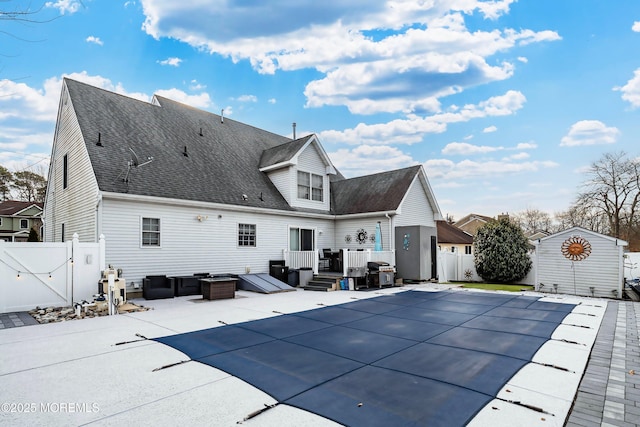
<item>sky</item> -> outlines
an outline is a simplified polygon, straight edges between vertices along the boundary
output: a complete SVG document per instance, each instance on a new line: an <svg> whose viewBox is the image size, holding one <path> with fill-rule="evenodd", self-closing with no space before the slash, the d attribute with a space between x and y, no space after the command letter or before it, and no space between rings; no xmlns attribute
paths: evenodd
<svg viewBox="0 0 640 427"><path fill-rule="evenodd" d="M296 123L296 137L315 132L337 169L347 178L423 164L442 214L458 219L470 213L492 216L534 209L552 214L568 209L585 181L587 168L605 154L623 151L633 157L640 156L640 7L638 0L395 0L391 1L243 0L0 0L0 12L29 12L16 21L0 14L0 164L13 171L30 170L47 173L62 82L67 77L150 102L154 93L218 114L282 135L292 136L292 123Z"/></svg>

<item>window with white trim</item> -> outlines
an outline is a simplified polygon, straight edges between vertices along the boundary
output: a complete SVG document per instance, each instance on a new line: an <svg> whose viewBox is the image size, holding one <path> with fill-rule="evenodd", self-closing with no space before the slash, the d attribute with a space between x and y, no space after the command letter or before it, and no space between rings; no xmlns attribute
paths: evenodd
<svg viewBox="0 0 640 427"><path fill-rule="evenodd" d="M470 245L466 245L465 248L465 254L470 255L472 252L472 246Z"/></svg>
<svg viewBox="0 0 640 427"><path fill-rule="evenodd" d="M306 172L298 171L298 198L301 199L317 201L323 202L323 176Z"/></svg>
<svg viewBox="0 0 640 427"><path fill-rule="evenodd" d="M141 230L142 228L141 238L142 246L147 247L160 247L160 218L144 218L143 216Z"/></svg>
<svg viewBox="0 0 640 427"><path fill-rule="evenodd" d="M238 224L238 247L256 247L256 224Z"/></svg>
<svg viewBox="0 0 640 427"><path fill-rule="evenodd" d="M20 222L20 228L23 229L28 229L29 227L29 220L27 219L21 219Z"/></svg>

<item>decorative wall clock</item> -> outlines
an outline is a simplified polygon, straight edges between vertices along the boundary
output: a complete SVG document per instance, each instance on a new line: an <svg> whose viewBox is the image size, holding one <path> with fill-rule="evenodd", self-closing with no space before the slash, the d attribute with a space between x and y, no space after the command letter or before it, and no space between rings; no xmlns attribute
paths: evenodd
<svg viewBox="0 0 640 427"><path fill-rule="evenodd" d="M581 261L587 258L591 253L591 244L584 238L580 236L572 236L564 241L562 244L561 250L564 256L568 259L572 261Z"/></svg>
<svg viewBox="0 0 640 427"><path fill-rule="evenodd" d="M345 238L345 242L347 243L351 243L352 239L352 236L350 235L346 235Z"/></svg>

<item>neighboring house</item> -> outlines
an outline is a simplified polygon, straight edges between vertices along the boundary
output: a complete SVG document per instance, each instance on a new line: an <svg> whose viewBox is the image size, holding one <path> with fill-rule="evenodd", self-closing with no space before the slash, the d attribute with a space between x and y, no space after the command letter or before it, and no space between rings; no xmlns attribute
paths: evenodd
<svg viewBox="0 0 640 427"><path fill-rule="evenodd" d="M474 236L475 236L478 229L487 223L495 220L494 218L482 215L474 214L470 214L453 223L453 225L466 232Z"/></svg>
<svg viewBox="0 0 640 427"><path fill-rule="evenodd" d="M19 201L2 201L0 204L0 239L5 241L16 242L22 242L27 241L31 227L35 229L40 237L42 234L42 219L43 203Z"/></svg>
<svg viewBox="0 0 640 427"><path fill-rule="evenodd" d="M588 296L621 298L624 279L623 262L623 251L628 242L578 227L573 228L542 238L534 242L536 248L535 255L536 289L545 292L553 292Z"/></svg>
<svg viewBox="0 0 640 427"><path fill-rule="evenodd" d="M443 251L471 255L473 252L473 236L470 234L443 220L437 220L437 229L438 245L440 250Z"/></svg>
<svg viewBox="0 0 640 427"><path fill-rule="evenodd" d="M123 270L130 286L149 274L168 274L268 272L270 260L281 260L290 252L318 253L320 249L374 249L375 231L379 223L383 252L396 250L395 231L402 226L431 227L435 231L435 221L442 217L423 167L417 166L347 180L335 168L317 137L311 134L294 140L155 95L150 104L64 78L60 101L49 172L44 214L45 241L62 241L77 233L81 241L97 241L101 234L106 238L106 262Z"/></svg>

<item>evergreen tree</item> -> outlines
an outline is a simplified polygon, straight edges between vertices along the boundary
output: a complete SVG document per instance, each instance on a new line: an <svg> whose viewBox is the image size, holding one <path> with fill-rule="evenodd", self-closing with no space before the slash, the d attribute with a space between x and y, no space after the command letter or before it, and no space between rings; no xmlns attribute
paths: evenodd
<svg viewBox="0 0 640 427"><path fill-rule="evenodd" d="M32 227L30 230L27 242L40 242L40 239L37 231Z"/></svg>
<svg viewBox="0 0 640 427"><path fill-rule="evenodd" d="M521 228L507 219L492 221L479 228L474 240L474 255L475 267L478 275L488 282L507 283L517 282L525 277L531 268L532 262L528 252L530 245Z"/></svg>

